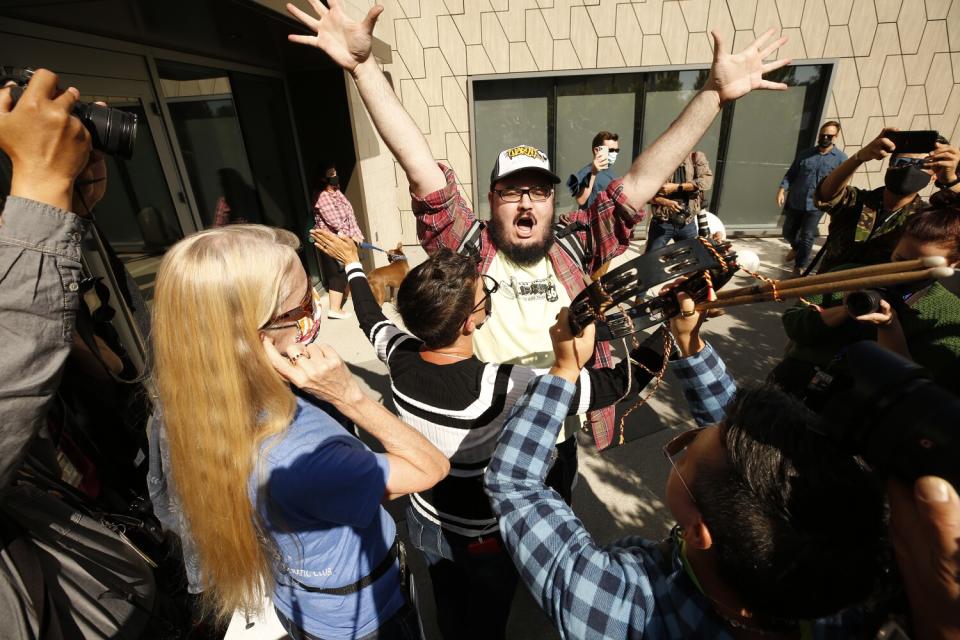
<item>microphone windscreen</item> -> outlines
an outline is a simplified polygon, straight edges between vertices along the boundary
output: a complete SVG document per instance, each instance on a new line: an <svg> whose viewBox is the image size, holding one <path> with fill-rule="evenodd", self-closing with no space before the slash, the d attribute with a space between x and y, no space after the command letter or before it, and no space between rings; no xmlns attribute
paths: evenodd
<svg viewBox="0 0 960 640"><path fill-rule="evenodd" d="M737 250L737 262L741 269L752 272L757 272L760 264L759 256L755 252L748 250Z"/></svg>

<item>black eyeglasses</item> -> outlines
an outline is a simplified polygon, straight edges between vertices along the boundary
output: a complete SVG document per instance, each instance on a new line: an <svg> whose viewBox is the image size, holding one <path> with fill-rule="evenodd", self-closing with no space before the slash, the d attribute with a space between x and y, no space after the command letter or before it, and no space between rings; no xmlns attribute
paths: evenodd
<svg viewBox="0 0 960 640"><path fill-rule="evenodd" d="M492 308L491 296L498 291L500 286L498 281L491 276L484 274L480 274L481 284L484 294L482 298L474 307L468 316L471 316L483 307L487 316L490 316Z"/></svg>
<svg viewBox="0 0 960 640"><path fill-rule="evenodd" d="M678 454L686 450L687 448L703 430L702 428L693 428L679 434L672 439L663 447L662 451L672 466L684 488L695 505L697 502L689 486L686 482L679 470L674 459Z"/></svg>
<svg viewBox="0 0 960 640"><path fill-rule="evenodd" d="M531 201L538 202L546 201L554 191L552 187L537 186L528 188L514 188L498 189L493 191L505 202L510 203L520 202L524 194L528 195Z"/></svg>

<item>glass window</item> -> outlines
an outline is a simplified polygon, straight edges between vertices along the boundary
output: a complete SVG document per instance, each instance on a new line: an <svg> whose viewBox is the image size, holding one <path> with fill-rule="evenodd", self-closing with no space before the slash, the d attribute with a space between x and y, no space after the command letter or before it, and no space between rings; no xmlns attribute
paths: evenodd
<svg viewBox="0 0 960 640"><path fill-rule="evenodd" d="M599 131L607 131L618 134L621 149L617 162L610 170L618 177L622 176L629 168L633 155L637 94L641 89L641 80L633 75L620 74L592 77L561 78L557 80L556 115L556 151L551 157L556 172L562 181L557 190L556 207L557 213L576 210L578 206L566 184L570 175L575 173L593 161L592 140Z"/></svg>
<svg viewBox="0 0 960 640"><path fill-rule="evenodd" d="M528 144L549 153L548 111L552 86L552 80L527 79L522 80L493 81L475 84L475 100L474 111L476 127L476 186L477 200L475 204L477 215L484 220L491 215L487 198L490 174L499 151L521 144Z"/></svg>
<svg viewBox="0 0 960 640"><path fill-rule="evenodd" d="M783 176L799 150L813 139L822 102L827 67L810 65L789 67L771 79L788 83L789 88L785 92L767 91L752 92L734 103L723 175L720 216L729 227L774 228L780 211L775 207L774 195Z"/></svg>
<svg viewBox="0 0 960 640"><path fill-rule="evenodd" d="M690 71L666 71L647 74L647 82L643 118L643 147L647 148L667 129L706 81L709 70L692 70ZM712 169L716 174L721 125L721 118L717 117L695 148L706 155ZM705 198L709 202L712 192L708 191Z"/></svg>

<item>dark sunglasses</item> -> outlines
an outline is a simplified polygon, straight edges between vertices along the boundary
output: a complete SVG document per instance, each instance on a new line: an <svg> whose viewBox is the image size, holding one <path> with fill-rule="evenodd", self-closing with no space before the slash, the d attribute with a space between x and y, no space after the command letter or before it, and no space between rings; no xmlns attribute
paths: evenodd
<svg viewBox="0 0 960 640"><path fill-rule="evenodd" d="M692 428L677 435L664 445L662 450L694 504L698 503L697 502L690 488L677 467L674 457L685 450L696 438L703 430L702 428Z"/></svg>
<svg viewBox="0 0 960 640"><path fill-rule="evenodd" d="M908 166L913 166L923 169L928 158L895 157L890 164L890 168L900 168Z"/></svg>
<svg viewBox="0 0 960 640"><path fill-rule="evenodd" d="M480 274L481 284L484 294L481 300L474 307L468 316L468 318L478 311L483 306L487 317L491 316L492 306L491 296L498 291L500 286L498 281L491 276L484 274Z"/></svg>

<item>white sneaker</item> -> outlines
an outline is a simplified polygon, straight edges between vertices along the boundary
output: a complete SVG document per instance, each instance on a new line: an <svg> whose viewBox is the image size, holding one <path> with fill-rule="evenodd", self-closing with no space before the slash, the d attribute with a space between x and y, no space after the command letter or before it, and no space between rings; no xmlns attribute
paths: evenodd
<svg viewBox="0 0 960 640"><path fill-rule="evenodd" d="M347 311L336 312L332 310L328 310L327 314L327 318L332 319L345 319L351 317L351 312Z"/></svg>

